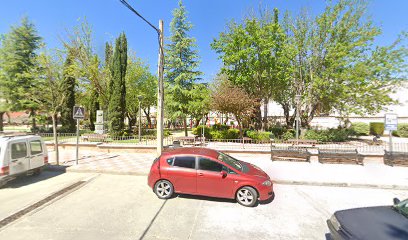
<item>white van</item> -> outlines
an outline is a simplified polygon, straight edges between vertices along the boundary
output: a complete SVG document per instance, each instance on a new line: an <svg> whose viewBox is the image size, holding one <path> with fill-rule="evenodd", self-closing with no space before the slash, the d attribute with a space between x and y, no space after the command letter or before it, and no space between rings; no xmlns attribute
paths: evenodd
<svg viewBox="0 0 408 240"><path fill-rule="evenodd" d="M43 168L48 162L48 153L44 142L40 136L30 135L24 136L0 136L0 187L19 175L28 174L26 175L35 174L40 174Z"/></svg>

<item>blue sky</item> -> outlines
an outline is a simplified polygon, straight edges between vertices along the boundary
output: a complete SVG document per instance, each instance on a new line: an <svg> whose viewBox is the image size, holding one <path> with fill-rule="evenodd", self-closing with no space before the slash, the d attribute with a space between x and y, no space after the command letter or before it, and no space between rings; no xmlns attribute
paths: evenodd
<svg viewBox="0 0 408 240"><path fill-rule="evenodd" d="M93 38L95 51L103 57L105 41L112 41L123 31L127 34L129 47L136 52L137 56L145 60L150 66L152 73L156 73L158 47L156 32L121 4L118 0L60 0L12 1L3 1L0 10L0 34L10 31L10 25L18 23L22 16L27 16L36 26L39 33L49 48L57 48L61 47L60 37L64 37L66 29L70 29L78 23L78 19L86 17L93 29ZM219 70L221 63L217 58L217 54L210 48L210 43L225 29L226 23L232 19L239 21L250 9L258 7L260 3L271 8L277 7L282 12L288 10L295 14L303 7L308 8L314 15L322 12L326 2L322 0L203 0L184 0L183 2L188 12L188 19L195 25L189 35L196 38L201 61L200 69L204 74L203 79L207 81L211 80ZM377 39L377 44L384 45L392 43L401 31L408 31L408 19L405 14L408 7L408 0L371 0L368 13L377 25L381 26L383 30L382 36ZM131 5L157 27L159 19L164 19L165 36L169 37L169 25L172 17L171 13L173 9L177 7L178 0L163 0L159 1L137 0L127 0Z"/></svg>

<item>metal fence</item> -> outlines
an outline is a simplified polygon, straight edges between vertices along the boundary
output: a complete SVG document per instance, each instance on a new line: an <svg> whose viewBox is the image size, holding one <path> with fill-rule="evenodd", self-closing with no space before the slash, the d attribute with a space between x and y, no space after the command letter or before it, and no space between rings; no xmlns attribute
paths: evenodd
<svg viewBox="0 0 408 240"><path fill-rule="evenodd" d="M169 136L164 138L164 146L172 145L176 141L180 141L181 145L184 146L203 146L220 150L241 150L270 151L274 148L298 148L319 149L342 150L352 150L356 149L360 154L384 154L384 150L390 151L389 143L385 142L361 141L336 142L324 143L301 142L273 140L256 140L248 138L240 139L203 139L193 138L193 141L182 141L183 137L177 137ZM156 136L142 136L139 142L138 136L124 136L118 137L105 134L82 134L79 138L80 143L100 143L112 145L124 145L147 146L156 146L157 143ZM61 143L72 143L76 142L76 133L58 133L58 141ZM408 143L392 143L392 151L401 152L408 152ZM43 140L53 142L53 133L39 133L45 139Z"/></svg>

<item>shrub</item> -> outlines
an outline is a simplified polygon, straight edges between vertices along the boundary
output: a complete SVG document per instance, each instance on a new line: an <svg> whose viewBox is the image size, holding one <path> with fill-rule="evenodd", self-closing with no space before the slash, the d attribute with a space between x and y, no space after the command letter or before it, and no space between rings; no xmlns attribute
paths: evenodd
<svg viewBox="0 0 408 240"><path fill-rule="evenodd" d="M320 142L341 142L346 141L351 133L349 129L338 129L318 130L314 130L310 129L312 130L307 130L304 136L306 140L307 139L312 140L316 140Z"/></svg>
<svg viewBox="0 0 408 240"><path fill-rule="evenodd" d="M230 128L229 126L221 124L215 124L211 126L211 129L214 130L222 131L227 130Z"/></svg>
<svg viewBox="0 0 408 240"><path fill-rule="evenodd" d="M287 130L281 137L282 139L286 141L290 139L293 139L295 136L295 130L289 129L291 130Z"/></svg>
<svg viewBox="0 0 408 240"><path fill-rule="evenodd" d="M226 135L226 139L238 139L239 137L239 130L237 129L228 129Z"/></svg>
<svg viewBox="0 0 408 240"><path fill-rule="evenodd" d="M192 132L194 135L198 135L201 136L202 134L202 130L204 127L204 137L207 139L211 139L211 133L210 135L211 128L210 128L206 126L201 125L197 126L197 128L193 128L192 131Z"/></svg>
<svg viewBox="0 0 408 240"><path fill-rule="evenodd" d="M382 136L384 132L384 123L382 122L371 122L370 125L370 134L374 135L378 135Z"/></svg>
<svg viewBox="0 0 408 240"><path fill-rule="evenodd" d="M408 137L408 124L406 123L402 123L404 124L398 124L398 129L397 131L393 131L392 134L393 136L402 137Z"/></svg>
<svg viewBox="0 0 408 240"><path fill-rule="evenodd" d="M354 135L359 136L365 136L369 135L370 131L370 129L369 124L362 122L356 122L351 124L351 130L352 130Z"/></svg>
<svg viewBox="0 0 408 240"><path fill-rule="evenodd" d="M269 127L269 131L271 131L274 136L278 138L281 138L283 134L287 132L287 129L284 127L275 126L270 128Z"/></svg>
<svg viewBox="0 0 408 240"><path fill-rule="evenodd" d="M269 132L252 131L247 131L246 134L249 138L256 140L265 141L270 139L271 135L271 133Z"/></svg>

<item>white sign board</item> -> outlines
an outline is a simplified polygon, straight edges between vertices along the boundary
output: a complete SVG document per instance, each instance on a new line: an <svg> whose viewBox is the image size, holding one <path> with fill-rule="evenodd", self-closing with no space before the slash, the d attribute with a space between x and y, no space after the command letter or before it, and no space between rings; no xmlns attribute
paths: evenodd
<svg viewBox="0 0 408 240"><path fill-rule="evenodd" d="M73 113L73 118L76 119L84 119L85 117L85 112L84 107L74 106Z"/></svg>
<svg viewBox="0 0 408 240"><path fill-rule="evenodd" d="M387 130L392 131L397 130L398 121L398 117L397 114L394 114L389 113L385 114L385 130Z"/></svg>

